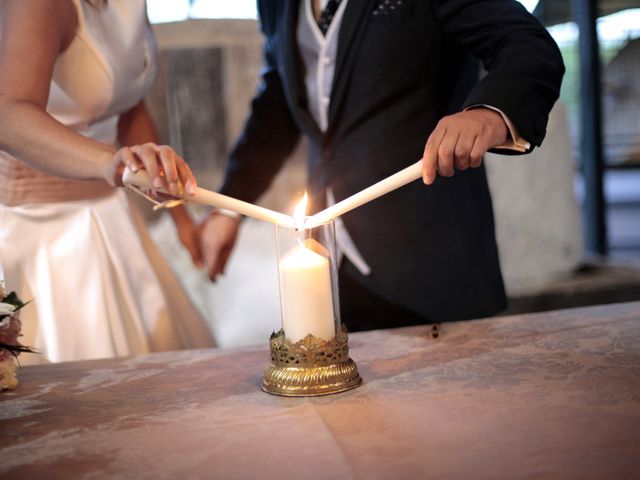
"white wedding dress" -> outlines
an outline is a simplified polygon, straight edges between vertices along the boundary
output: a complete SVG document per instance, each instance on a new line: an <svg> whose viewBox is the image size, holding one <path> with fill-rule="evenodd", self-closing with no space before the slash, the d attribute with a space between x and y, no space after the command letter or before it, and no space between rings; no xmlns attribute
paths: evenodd
<svg viewBox="0 0 640 480"><path fill-rule="evenodd" d="M15 290L23 300L34 299L21 313L23 336L22 343L37 348L43 355L23 354L20 359L23 364L91 359L177 349L215 346L210 328L188 299L174 275L152 242L140 217L128 203L125 191L112 189L102 181L85 182L54 178L32 170L5 152L0 152L0 258L8 290ZM75 37L68 48L56 61L47 110L54 118L83 135L105 143L116 144L118 115L137 104L147 93L155 75L154 42L146 18L145 0L109 0L106 6L97 8L82 0L73 0L78 10L79 26Z"/></svg>

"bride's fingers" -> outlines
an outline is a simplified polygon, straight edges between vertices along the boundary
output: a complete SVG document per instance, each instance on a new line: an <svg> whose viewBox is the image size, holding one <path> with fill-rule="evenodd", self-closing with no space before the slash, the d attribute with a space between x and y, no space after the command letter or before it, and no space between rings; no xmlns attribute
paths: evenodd
<svg viewBox="0 0 640 480"><path fill-rule="evenodd" d="M141 165L134 155L128 147L123 147L118 153L119 159L127 168L133 172L140 171Z"/></svg>
<svg viewBox="0 0 640 480"><path fill-rule="evenodd" d="M154 188L166 188L167 186L160 175L160 170L158 166L158 160L156 152L150 144L146 144L144 145L131 147L131 150L137 157L141 161L151 180Z"/></svg>
<svg viewBox="0 0 640 480"><path fill-rule="evenodd" d="M170 194L175 196L178 192L178 182L182 183L187 193L193 195L196 191L196 180L188 165L171 147L163 145L159 146L152 143L141 145L136 145L128 148L124 147L117 154L118 160L132 171L135 172L144 167L152 183L153 189L163 189Z"/></svg>
<svg viewBox="0 0 640 480"><path fill-rule="evenodd" d="M181 181L185 188L186 192L190 195L192 195L196 193L197 184L194 176L190 168L186 162L180 157L176 153L176 164Z"/></svg>
<svg viewBox="0 0 640 480"><path fill-rule="evenodd" d="M178 175L176 161L177 163L177 155L170 146L159 146L154 149L159 155L165 175L165 180L168 185L168 190L172 195L176 195L178 192L177 180L178 182Z"/></svg>
<svg viewBox="0 0 640 480"><path fill-rule="evenodd" d="M199 239L195 233L188 238L184 240L183 244L189 253L192 259L193 265L200 270L203 266L202 254L200 246Z"/></svg>
<svg viewBox="0 0 640 480"><path fill-rule="evenodd" d="M139 170L139 166L133 154L125 147L124 147L114 153L106 168L104 175L105 180L112 186L116 186L118 187L123 186L123 182L122 177L125 167L133 171Z"/></svg>

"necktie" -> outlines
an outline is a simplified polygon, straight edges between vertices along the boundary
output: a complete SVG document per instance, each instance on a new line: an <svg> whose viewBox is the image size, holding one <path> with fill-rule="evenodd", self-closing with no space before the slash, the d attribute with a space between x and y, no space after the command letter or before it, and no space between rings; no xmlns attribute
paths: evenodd
<svg viewBox="0 0 640 480"><path fill-rule="evenodd" d="M319 20L318 21L318 25L323 35L326 35L332 20L342 0L329 0L327 3L325 8L322 12Z"/></svg>

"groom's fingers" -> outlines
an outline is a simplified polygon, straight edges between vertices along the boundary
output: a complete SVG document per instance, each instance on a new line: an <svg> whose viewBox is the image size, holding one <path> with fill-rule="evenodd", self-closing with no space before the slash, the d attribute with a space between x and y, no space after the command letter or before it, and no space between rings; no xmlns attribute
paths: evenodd
<svg viewBox="0 0 640 480"><path fill-rule="evenodd" d="M216 275L223 275L228 261L232 251L232 247L227 245L228 246L223 247L220 252L218 256L216 268Z"/></svg>
<svg viewBox="0 0 640 480"><path fill-rule="evenodd" d="M427 140L423 154L423 181L427 186L434 182L437 174L438 162L438 151L440 144L446 133L446 129L440 124L438 124Z"/></svg>
<svg viewBox="0 0 640 480"><path fill-rule="evenodd" d="M205 262L207 274L210 280L215 282L217 274L217 252L210 252L205 254Z"/></svg>
<svg viewBox="0 0 640 480"><path fill-rule="evenodd" d="M212 281L215 281L219 276L223 275L230 256L233 248L233 246L223 245L218 250L215 255L215 259L212 263L212 267L209 273L209 276Z"/></svg>

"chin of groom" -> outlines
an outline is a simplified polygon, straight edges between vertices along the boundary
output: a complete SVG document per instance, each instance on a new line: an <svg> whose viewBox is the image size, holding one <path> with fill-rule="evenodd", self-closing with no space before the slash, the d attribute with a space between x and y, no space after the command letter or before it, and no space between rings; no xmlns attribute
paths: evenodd
<svg viewBox="0 0 640 480"><path fill-rule="evenodd" d="M261 85L252 103L250 115L228 162L222 193L254 203L267 188L302 135L309 139L308 165L309 187L317 206L339 201L424 157L424 182L415 182L345 215L337 223L337 243L343 254L340 269L341 318L351 331L476 318L495 314L507 306L496 246L491 199L482 158L487 151L523 155L542 143L550 110L558 97L564 68L558 48L544 28L516 0L258 0L260 26L264 36L264 65ZM223 272L237 233L238 223L214 211L203 223L202 248L211 278Z"/></svg>

